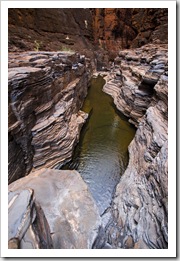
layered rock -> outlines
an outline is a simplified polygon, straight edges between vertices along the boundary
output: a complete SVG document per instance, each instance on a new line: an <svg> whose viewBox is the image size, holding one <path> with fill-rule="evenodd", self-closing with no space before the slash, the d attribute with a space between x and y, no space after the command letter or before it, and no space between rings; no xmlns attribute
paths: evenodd
<svg viewBox="0 0 180 261"><path fill-rule="evenodd" d="M159 80L161 75L164 74L165 81L167 80L168 70L168 66L167 45L146 45L140 48L129 50L124 50L119 52L119 56L115 60L113 69L107 78L107 84L103 87L104 91L112 96L117 107L124 114L129 117L131 122L137 127L147 109L153 101L156 103L155 96L156 93L154 88Z"/></svg>
<svg viewBox="0 0 180 261"><path fill-rule="evenodd" d="M66 171L47 169L42 169L38 171L32 172L27 176L16 181L9 185L9 248L42 248L83 249L92 248L93 241L97 235L98 229L101 223L98 210L86 185L77 171Z"/></svg>
<svg viewBox="0 0 180 261"><path fill-rule="evenodd" d="M157 46L149 45L132 51L127 51L120 52L119 56L116 60L115 70L109 78L104 90L113 96L117 108L130 117L131 121L138 127L135 137L129 147L129 164L116 189L112 210L113 221L105 228L106 236L102 244L96 243L96 247L102 247L106 242L111 244L111 247L130 248L167 248L168 242L168 144L168 136L167 132L168 122L168 89L167 56L167 46Z"/></svg>
<svg viewBox="0 0 180 261"><path fill-rule="evenodd" d="M9 109L8 115L9 147L9 183L29 173L32 168L52 167L67 160L71 157L73 148L78 140L80 130L88 115L79 111L87 92L88 84L91 71L91 67L86 61L85 57L74 53L36 52L18 54L9 54L9 79L8 83Z"/></svg>

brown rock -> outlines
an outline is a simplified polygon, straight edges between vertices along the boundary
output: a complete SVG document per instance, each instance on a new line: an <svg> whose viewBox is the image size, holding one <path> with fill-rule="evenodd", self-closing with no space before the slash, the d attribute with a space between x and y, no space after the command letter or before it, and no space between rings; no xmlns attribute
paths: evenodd
<svg viewBox="0 0 180 261"><path fill-rule="evenodd" d="M19 240L17 238L13 238L9 240L8 243L8 248L11 249L18 249L19 247Z"/></svg>
<svg viewBox="0 0 180 261"><path fill-rule="evenodd" d="M168 16L167 13L167 9L149 8L113 8L103 8L99 9L97 8L93 10L93 28L95 43L111 52L126 48L133 47L133 48L141 46L151 42L162 43L167 43L167 20Z"/></svg>
<svg viewBox="0 0 180 261"><path fill-rule="evenodd" d="M35 50L58 51L63 50L63 48L75 50L92 49L92 18L91 13L89 9L58 8L11 8L8 10L9 42L9 51L18 50L22 50L26 51L29 50L33 51Z"/></svg>
<svg viewBox="0 0 180 261"><path fill-rule="evenodd" d="M127 241L126 239L124 246L125 244L125 248L133 248L134 244L133 238L130 236L128 236Z"/></svg>

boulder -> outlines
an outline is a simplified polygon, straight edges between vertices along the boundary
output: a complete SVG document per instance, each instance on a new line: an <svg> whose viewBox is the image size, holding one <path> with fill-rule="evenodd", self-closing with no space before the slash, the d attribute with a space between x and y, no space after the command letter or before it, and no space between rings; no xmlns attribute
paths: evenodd
<svg viewBox="0 0 180 261"><path fill-rule="evenodd" d="M45 242L52 243L52 248L73 249L71 248L82 249L91 248L98 231L101 222L97 207L89 191L87 186L77 171L66 171L50 169L43 169L30 173L29 175L14 182L9 185L9 196L10 200L9 213L9 240L17 238L20 243L20 248L47 248L48 244L40 245L38 242ZM36 236L32 236L32 232L36 229L35 235L41 240L37 241ZM38 217L38 221L37 223L36 217ZM47 239L43 241L42 238Z"/></svg>

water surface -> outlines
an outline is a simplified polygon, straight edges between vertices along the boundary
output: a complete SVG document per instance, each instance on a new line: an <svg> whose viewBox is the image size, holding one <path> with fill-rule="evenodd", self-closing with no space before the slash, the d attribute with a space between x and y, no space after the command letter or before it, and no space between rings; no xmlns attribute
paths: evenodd
<svg viewBox="0 0 180 261"><path fill-rule="evenodd" d="M87 183L92 195L97 203L101 215L106 208L110 205L113 193L116 186L128 163L128 147L135 134L135 129L128 121L128 119L118 112L114 105L111 97L103 92L102 90L105 80L99 76L96 79L92 78L88 94L83 105L82 110L90 114L89 119L82 129L79 142L75 149L72 161L65 165L62 169L75 169L79 172L86 183Z"/></svg>

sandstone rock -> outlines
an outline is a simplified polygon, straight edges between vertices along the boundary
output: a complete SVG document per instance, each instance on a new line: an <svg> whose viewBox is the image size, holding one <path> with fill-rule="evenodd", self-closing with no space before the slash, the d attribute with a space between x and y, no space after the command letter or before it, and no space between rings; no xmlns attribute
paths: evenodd
<svg viewBox="0 0 180 261"><path fill-rule="evenodd" d="M18 238L20 241L20 248L36 248L36 242L32 237L33 221L35 220L35 216L29 214L34 212L33 203L38 206L38 210L41 207L48 224L50 231L40 229L41 225L44 224L42 213L38 214L39 228L37 235L42 238L43 231L51 235L53 246L53 248L74 248L78 249L83 248L91 248L101 222L97 207L94 202L86 185L83 181L79 173L75 171L66 171L46 169L42 169L35 172L31 172L28 176L18 180L9 185L9 189L11 197L10 205L11 211L9 215L9 238ZM20 221L20 225L17 226L16 220ZM34 196L32 200L32 191L34 191ZM27 215L26 222L22 222ZM25 192L28 197L23 197ZM13 198L18 196L19 200L18 200ZM18 208L23 211L17 211ZM24 215L27 211L28 213Z"/></svg>
<svg viewBox="0 0 180 261"><path fill-rule="evenodd" d="M91 68L85 58L75 53L55 52L29 52L19 54L9 53L9 87L8 91L9 101L8 113L9 135L9 183L29 173L32 167L36 168L47 167L53 167L71 158L72 152L74 147L78 141L81 128L88 115L79 111L87 92L89 79L91 72ZM76 70L73 66L76 65Z"/></svg>
<svg viewBox="0 0 180 261"><path fill-rule="evenodd" d="M133 248L134 245L133 238L130 236L129 235L125 242L125 247L128 248Z"/></svg>
<svg viewBox="0 0 180 261"><path fill-rule="evenodd" d="M65 49L71 49L82 53L91 58L92 61L95 57L98 61L98 67L107 67L106 61L110 60L113 61L119 49L130 48L135 48L150 43L167 43L168 30L168 12L166 8L82 8L56 8L52 9L46 8L36 9L32 8L28 9L22 8L10 8L8 11L8 43L9 51L29 51L35 50L57 51ZM94 55L95 50L98 54ZM44 57L39 58L44 60Z"/></svg>

